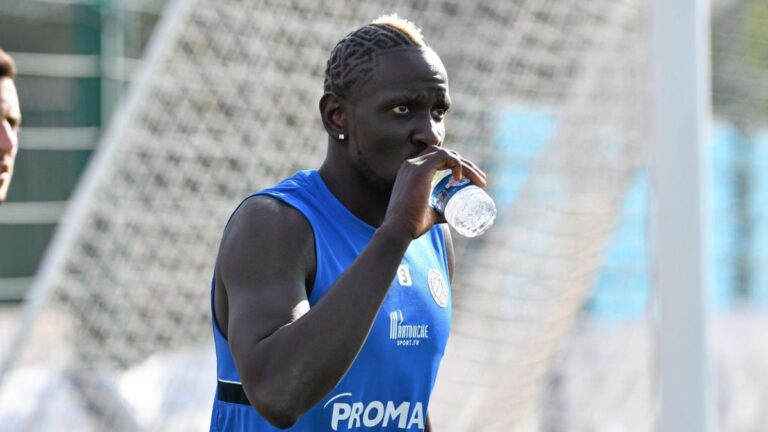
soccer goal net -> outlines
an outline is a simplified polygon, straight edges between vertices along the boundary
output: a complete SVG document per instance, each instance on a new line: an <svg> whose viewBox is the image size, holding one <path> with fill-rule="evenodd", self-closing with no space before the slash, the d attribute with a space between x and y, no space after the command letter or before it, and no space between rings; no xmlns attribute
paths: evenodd
<svg viewBox="0 0 768 432"><path fill-rule="evenodd" d="M620 281L641 281L647 273L647 255L642 241L628 254L610 252L628 212L642 222L646 214L636 186L643 182L648 135L645 5L639 0L550 1L518 0L318 1L178 0L170 2L150 45L143 68L93 160L56 235L28 303L24 324L6 354L0 408L4 427L40 430L205 430L216 385L211 332L209 283L223 226L235 205L247 194L322 161L327 141L317 110L327 58L335 43L350 31L385 13L397 13L421 25L428 43L441 55L449 74L454 107L447 120L446 144L478 162L489 174L489 191L498 204L497 224L481 239L457 240L457 272L453 287L454 327L429 410L438 431L590 430L595 415L616 425L616 430L651 430L656 419L647 296ZM639 309L631 323L606 330L591 317L605 310L587 301L593 288L610 277L619 282L619 295L636 296ZM579 410L580 398L592 398L604 411ZM645 380L632 383L641 369Z"/></svg>

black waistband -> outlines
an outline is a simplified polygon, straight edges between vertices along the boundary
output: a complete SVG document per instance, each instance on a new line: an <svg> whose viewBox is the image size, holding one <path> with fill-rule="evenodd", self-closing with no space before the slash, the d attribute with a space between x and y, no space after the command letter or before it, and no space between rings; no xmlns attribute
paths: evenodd
<svg viewBox="0 0 768 432"><path fill-rule="evenodd" d="M239 404L250 405L250 403L245 393L241 384L228 382L218 381L218 398L220 401Z"/></svg>

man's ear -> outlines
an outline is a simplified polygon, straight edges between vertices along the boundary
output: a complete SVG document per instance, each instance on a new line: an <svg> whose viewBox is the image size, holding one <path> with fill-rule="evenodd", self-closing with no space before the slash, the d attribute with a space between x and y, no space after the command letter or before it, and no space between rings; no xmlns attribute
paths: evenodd
<svg viewBox="0 0 768 432"><path fill-rule="evenodd" d="M327 92L320 98L319 108L324 127L331 138L339 140L341 135L346 135L346 108L344 99L332 92Z"/></svg>

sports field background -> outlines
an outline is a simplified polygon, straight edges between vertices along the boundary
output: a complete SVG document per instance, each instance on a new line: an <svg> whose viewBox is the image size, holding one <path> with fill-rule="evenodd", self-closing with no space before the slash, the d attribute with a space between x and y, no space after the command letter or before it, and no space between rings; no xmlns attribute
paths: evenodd
<svg viewBox="0 0 768 432"><path fill-rule="evenodd" d="M22 303L0 303L0 356L16 350L22 354L0 384L0 422L14 430L53 430L81 425L92 430L174 430L180 423L204 430L214 382L205 302L212 249L222 219L239 197L299 168L309 168L320 156L314 108L327 49L346 31L384 12L397 11L424 26L426 37L445 58L457 107L449 121L449 138L463 152L480 161L492 178L490 190L500 209L497 227L479 241L457 241L460 258L455 332L435 396L436 421L447 430L469 430L495 413L499 420L490 430L510 430L508 421L520 430L573 431L654 430L660 385L655 364L653 257L649 221L653 203L640 116L647 115L643 98L643 10L640 1L547 2L486 0L473 5L444 0L413 2L369 1L347 8L305 2L197 1L194 13L162 0L0 0L0 45L19 59L18 86L25 118L11 201L0 207L0 298L21 298L33 284L40 260L81 176L99 145L111 145L122 166L103 175L82 218L83 234L71 241L71 259L63 261L37 318L23 324L32 331L20 345L8 346L22 318ZM711 345L719 431L749 431L768 424L768 348L760 341L768 326L768 3L764 0L718 0L712 4L712 72L715 121L709 148L709 198ZM168 13L179 13L174 43L161 43L154 75L140 75L157 23L168 23ZM125 89L143 88L144 93L122 119L111 115L125 103ZM298 36L310 21L316 23L319 42ZM201 172L212 175L203 186L189 181ZM156 332L158 323L178 328L175 332ZM177 250L191 253L191 263L179 259ZM286 54L296 51L304 55L298 64ZM201 203L191 203L192 191L205 197ZM227 143L219 153L209 145L217 142ZM311 105L311 109L294 111L285 107ZM179 296L189 302L170 307Z"/></svg>

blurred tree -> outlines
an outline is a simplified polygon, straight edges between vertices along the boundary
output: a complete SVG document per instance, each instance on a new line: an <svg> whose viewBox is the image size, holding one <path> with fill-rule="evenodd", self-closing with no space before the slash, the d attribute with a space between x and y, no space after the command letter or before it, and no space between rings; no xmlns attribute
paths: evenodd
<svg viewBox="0 0 768 432"><path fill-rule="evenodd" d="M734 153L735 157L732 169L733 188L734 234L735 246L732 263L734 270L733 286L737 300L746 301L751 297L754 264L753 249L754 227L751 187L755 179L753 164L755 130L766 124L768 92L768 0L737 0L727 2L713 17L712 61L713 107L716 115L730 123L735 129Z"/></svg>
<svg viewBox="0 0 768 432"><path fill-rule="evenodd" d="M751 0L746 15L746 27L747 43L746 47L747 59L752 67L763 74L768 73L768 0ZM764 104L764 108L768 109L768 104ZM765 92L761 95L765 96Z"/></svg>

